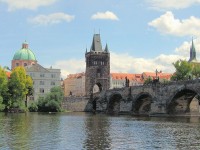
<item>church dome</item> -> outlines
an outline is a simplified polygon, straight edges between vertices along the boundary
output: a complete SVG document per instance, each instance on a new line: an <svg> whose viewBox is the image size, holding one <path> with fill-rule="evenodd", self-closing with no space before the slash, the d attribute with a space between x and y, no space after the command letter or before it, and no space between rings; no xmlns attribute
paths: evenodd
<svg viewBox="0 0 200 150"><path fill-rule="evenodd" d="M34 54L28 47L28 43L26 42L25 41L22 45L22 48L15 53L13 59L14 60L31 60L36 61L36 58Z"/></svg>

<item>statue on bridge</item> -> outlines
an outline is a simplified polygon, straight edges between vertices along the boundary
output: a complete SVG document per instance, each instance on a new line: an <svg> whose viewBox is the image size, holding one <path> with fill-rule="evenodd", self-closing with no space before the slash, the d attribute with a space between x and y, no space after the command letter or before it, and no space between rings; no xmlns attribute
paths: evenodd
<svg viewBox="0 0 200 150"><path fill-rule="evenodd" d="M125 78L125 87L129 87L130 80L126 77Z"/></svg>

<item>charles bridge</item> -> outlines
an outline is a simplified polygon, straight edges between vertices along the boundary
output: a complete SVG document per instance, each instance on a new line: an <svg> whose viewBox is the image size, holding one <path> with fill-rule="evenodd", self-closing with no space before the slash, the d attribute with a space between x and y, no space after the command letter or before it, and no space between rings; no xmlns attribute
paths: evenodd
<svg viewBox="0 0 200 150"><path fill-rule="evenodd" d="M179 81L166 83L166 84L157 83L139 86L134 86L117 89L112 89L93 94L88 100L87 104L84 111L97 112L101 112L111 114L121 114L144 115L199 115L199 106L200 84L200 79L195 80Z"/></svg>

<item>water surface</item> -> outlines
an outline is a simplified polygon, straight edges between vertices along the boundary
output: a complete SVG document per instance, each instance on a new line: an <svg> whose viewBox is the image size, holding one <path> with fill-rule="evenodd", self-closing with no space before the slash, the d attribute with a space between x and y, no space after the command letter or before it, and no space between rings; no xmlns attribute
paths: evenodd
<svg viewBox="0 0 200 150"><path fill-rule="evenodd" d="M142 149L140 150L167 149L165 150L186 149L200 149L200 117L144 117L122 116L110 116L99 114L94 115L85 113L69 113L47 114L38 113L16 114L8 114L0 113L0 149L39 150L51 149L54 150L58 149L61 150L104 150L108 149L119 150L125 149L126 150L134 150Z"/></svg>

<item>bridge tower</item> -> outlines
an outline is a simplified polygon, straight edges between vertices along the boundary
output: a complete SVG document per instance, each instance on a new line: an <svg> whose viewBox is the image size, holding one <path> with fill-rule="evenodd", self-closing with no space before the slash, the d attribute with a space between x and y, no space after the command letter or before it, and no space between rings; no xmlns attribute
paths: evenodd
<svg viewBox="0 0 200 150"><path fill-rule="evenodd" d="M105 49L102 49L100 34L94 34L92 44L89 52L88 53L86 48L86 51L85 56L86 62L85 81L85 90L86 96L91 96L93 92L94 94L95 86L97 91L100 91L109 89L110 85L110 53L109 53L107 44L106 43Z"/></svg>

